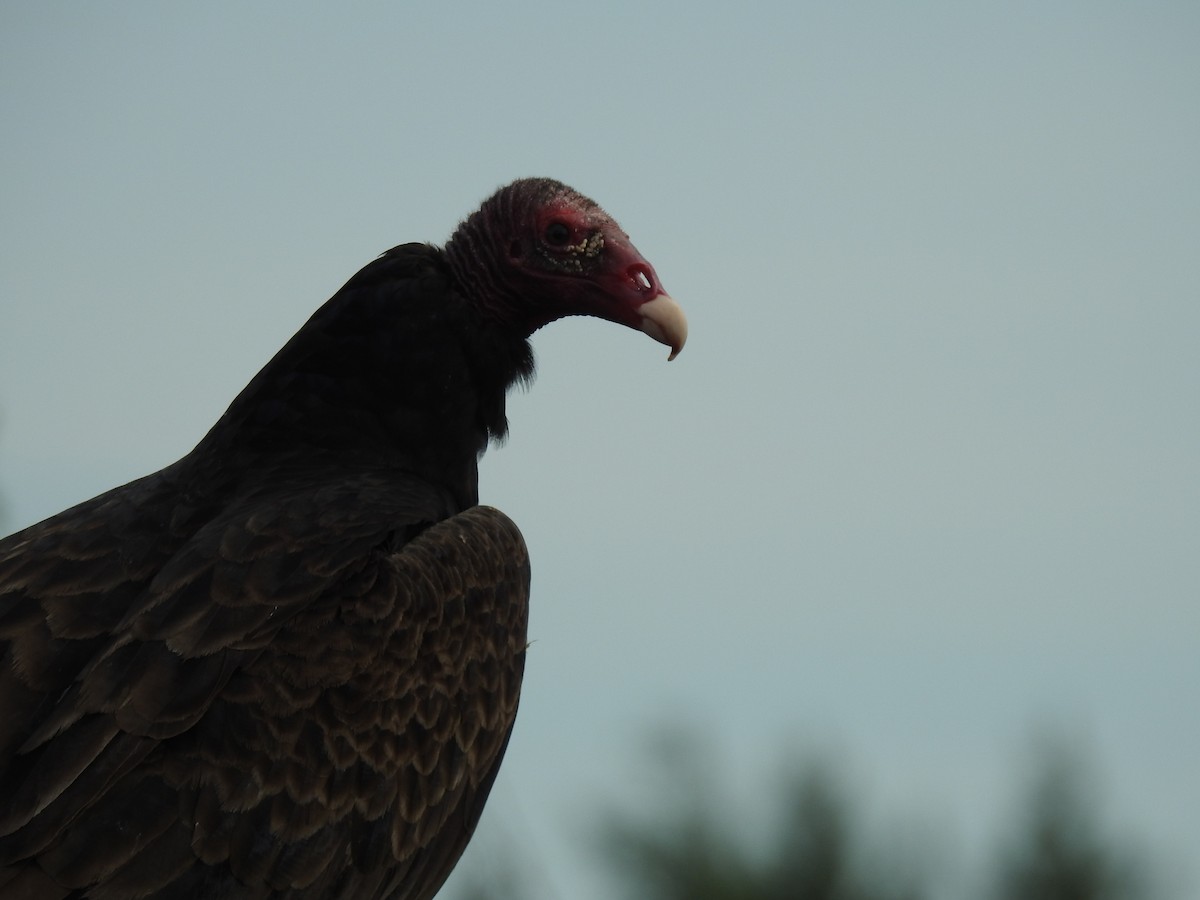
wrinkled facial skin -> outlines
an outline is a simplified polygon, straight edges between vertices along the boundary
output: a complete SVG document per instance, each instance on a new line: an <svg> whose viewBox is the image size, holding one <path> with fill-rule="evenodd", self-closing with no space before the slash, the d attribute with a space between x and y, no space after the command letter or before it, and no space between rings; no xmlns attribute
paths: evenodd
<svg viewBox="0 0 1200 900"><path fill-rule="evenodd" d="M582 197L569 196L552 199L537 209L527 235L512 242L512 260L527 270L561 280L558 290L571 297L575 314L594 315L641 330L672 348L671 360L679 353L686 338L686 321L678 305L668 296L650 263L638 252L625 232L598 206Z"/></svg>
<svg viewBox="0 0 1200 900"><path fill-rule="evenodd" d="M681 351L687 332L686 318L664 289L653 267L636 249L625 232L598 204L561 183L550 179L520 179L497 192L461 225L445 248L464 285L472 286L477 304L524 337L556 319L568 316L595 316L640 330L671 348L671 360Z"/></svg>
<svg viewBox="0 0 1200 900"><path fill-rule="evenodd" d="M606 226L611 230L619 231L614 222L606 217L581 215L579 209L563 205L555 205L542 210L535 225L534 252L539 261L552 270L582 274L596 267L600 262L606 243L604 231Z"/></svg>

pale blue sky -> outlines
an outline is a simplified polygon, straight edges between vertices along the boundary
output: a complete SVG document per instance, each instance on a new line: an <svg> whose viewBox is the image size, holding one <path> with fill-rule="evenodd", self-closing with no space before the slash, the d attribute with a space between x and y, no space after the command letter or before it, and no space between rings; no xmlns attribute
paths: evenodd
<svg viewBox="0 0 1200 900"><path fill-rule="evenodd" d="M520 175L556 176L596 198L619 220L690 314L691 342L675 363L645 337L593 319L557 323L537 336L539 383L512 401L512 440L484 460L481 494L519 522L534 554L533 638L521 716L488 820L539 867L546 896L601 900L579 846L597 801L637 798L643 733L656 722L696 722L752 789L783 754L785 744L842 748L871 801L893 814L924 809L969 845L1001 823L1031 726L1054 722L1091 743L1112 819L1163 852L1200 893L1200 774L1200 7L1190 3L802 4L422 4L86 4L5 3L0 20L0 488L10 529L166 464L189 450L243 385L321 301L378 252L404 240L439 241L496 186Z"/></svg>

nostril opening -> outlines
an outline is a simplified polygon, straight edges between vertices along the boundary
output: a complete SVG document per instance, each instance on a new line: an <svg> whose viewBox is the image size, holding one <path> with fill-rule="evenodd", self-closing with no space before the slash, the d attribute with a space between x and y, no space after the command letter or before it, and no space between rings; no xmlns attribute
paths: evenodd
<svg viewBox="0 0 1200 900"><path fill-rule="evenodd" d="M633 280L638 290L645 291L651 290L654 286L654 281L651 270L645 264L634 264L629 268L628 273L629 277Z"/></svg>

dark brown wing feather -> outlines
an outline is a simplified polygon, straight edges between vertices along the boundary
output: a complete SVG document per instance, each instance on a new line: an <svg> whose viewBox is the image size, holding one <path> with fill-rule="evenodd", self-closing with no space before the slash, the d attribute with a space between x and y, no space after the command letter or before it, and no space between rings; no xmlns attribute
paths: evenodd
<svg viewBox="0 0 1200 900"><path fill-rule="evenodd" d="M4 896L175 897L386 897L421 900L433 896L460 855L479 817L514 722L524 657L529 571L523 540L513 523L493 508L476 507L427 527L443 515L444 499L360 478L249 502L213 519L185 540L172 540L172 522L136 524L137 492L156 488L135 483L0 543L0 891Z"/></svg>

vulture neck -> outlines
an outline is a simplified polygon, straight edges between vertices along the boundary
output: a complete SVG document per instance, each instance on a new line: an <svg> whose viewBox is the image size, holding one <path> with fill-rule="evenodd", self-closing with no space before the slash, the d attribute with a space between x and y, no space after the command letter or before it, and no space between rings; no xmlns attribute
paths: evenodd
<svg viewBox="0 0 1200 900"><path fill-rule="evenodd" d="M520 199L502 191L491 198L460 224L444 247L444 254L456 284L465 297L484 319L509 332L514 338L527 339L538 329L564 315L565 311L536 303L519 283L514 282L507 235L519 234L516 223L528 215Z"/></svg>
<svg viewBox="0 0 1200 900"><path fill-rule="evenodd" d="M244 460L241 469L255 477L282 471L322 473L322 477L350 470L388 471L406 479L412 476L450 492L462 509L477 502L477 462L490 440L502 440L507 433L506 392L514 383L530 381L534 366L529 340L488 318L457 289L443 254L427 245L403 245L368 265L326 304L252 380L192 454L196 461L236 454Z"/></svg>

